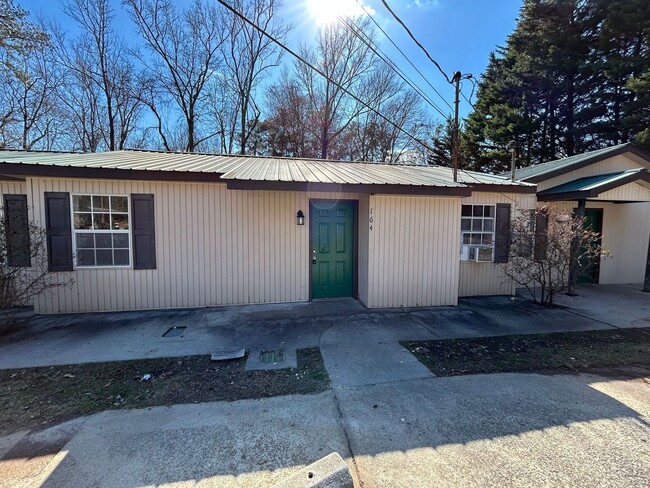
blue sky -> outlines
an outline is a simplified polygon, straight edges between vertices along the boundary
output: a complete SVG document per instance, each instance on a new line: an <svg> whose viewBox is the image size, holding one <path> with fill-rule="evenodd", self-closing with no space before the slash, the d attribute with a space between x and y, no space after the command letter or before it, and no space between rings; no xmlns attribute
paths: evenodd
<svg viewBox="0 0 650 488"><path fill-rule="evenodd" d="M387 2L409 27L415 35L448 74L458 70L478 77L486 69L489 54L498 45L503 45L507 36L515 27L521 0L387 0ZM391 37L427 77L449 103L453 104L453 89L391 16L379 0L364 0L364 4ZM308 43L316 36L319 26L314 11L326 4L328 9L333 5L349 4L351 8L357 8L357 0L285 0L283 7L279 13L285 21L295 26L287 40L288 46L295 48L301 43ZM29 0L13 0L30 12L57 19L67 31L75 29L68 18L62 13L59 1ZM380 47L442 108L449 109L392 47L387 39L379 35ZM114 7L117 12L119 26L125 26L120 32L128 39L136 39L129 20L122 8L119 0L115 0ZM472 108L461 98L461 115L467 114ZM463 91L468 98L471 90L470 83L465 83ZM285 62L290 62L290 56L285 56ZM183 0L177 0L180 6Z"/></svg>

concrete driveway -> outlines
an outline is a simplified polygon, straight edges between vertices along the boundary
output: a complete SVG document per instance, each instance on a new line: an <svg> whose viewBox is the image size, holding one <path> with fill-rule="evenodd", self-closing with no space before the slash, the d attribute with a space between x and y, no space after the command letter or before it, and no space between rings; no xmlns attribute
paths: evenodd
<svg viewBox="0 0 650 488"><path fill-rule="evenodd" d="M0 368L209 353L234 346L250 348L250 367L265 367L254 360L262 349L285 348L288 360L277 367L290 367L297 347L320 346L333 387L323 394L107 412L74 421L37 433L18 433L0 441L0 486L269 486L335 450L347 460L358 486L645 486L650 476L650 378L615 380L590 376L552 376L529 374L503 374L436 378L397 342L411 340L643 326L645 318L612 323L613 312L594 318L573 309L547 310L506 296L463 300L458 308L367 310L354 300L156 312L37 317L27 329L0 339ZM174 324L188 327L181 337L165 338L161 335ZM645 317L646 295L633 301L636 316Z"/></svg>
<svg viewBox="0 0 650 488"><path fill-rule="evenodd" d="M22 438L0 462L0 486L102 486L110 487L161 486L190 487L270 486L332 451L338 451L347 461L358 486L371 487L453 486L472 487L501 486L645 487L650 476L650 386L647 379L610 380L591 376L549 376L525 374L497 374L447 378L417 379L354 387L338 387L318 395L277 397L269 399L106 412Z"/></svg>

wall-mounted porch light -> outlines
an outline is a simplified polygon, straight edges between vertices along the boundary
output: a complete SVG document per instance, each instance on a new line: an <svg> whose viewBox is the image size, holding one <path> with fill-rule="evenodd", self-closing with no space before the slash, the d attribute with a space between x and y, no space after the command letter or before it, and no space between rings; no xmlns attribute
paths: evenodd
<svg viewBox="0 0 650 488"><path fill-rule="evenodd" d="M297 221L297 225L304 225L304 221L305 217L303 211L301 210L299 210L296 215Z"/></svg>

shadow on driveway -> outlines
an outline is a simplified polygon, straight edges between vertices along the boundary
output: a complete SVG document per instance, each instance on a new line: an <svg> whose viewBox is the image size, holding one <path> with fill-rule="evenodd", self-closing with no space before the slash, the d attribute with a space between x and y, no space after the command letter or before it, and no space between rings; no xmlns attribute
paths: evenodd
<svg viewBox="0 0 650 488"><path fill-rule="evenodd" d="M0 366L4 368L207 353L237 345L257 352L263 348L320 346L334 388L322 394L106 412L23 437L0 461L0 479L10 485L79 486L134 486L176 483L180 486L268 486L335 450L346 457L357 480L367 486L496 486L504 485L641 486L650 478L650 466L643 461L650 458L650 390L645 379L615 381L586 376L550 376L531 374L504 374L435 378L397 341L614 328L607 324L560 309L549 310L504 296L462 300L458 308L367 310L355 300L169 311L36 317L25 330L0 339ZM162 338L162 334L175 324L188 327L180 338Z"/></svg>
<svg viewBox="0 0 650 488"><path fill-rule="evenodd" d="M340 388L317 395L279 397L261 400L151 408L143 410L105 412L68 426L64 425L23 439L0 463L0 478L11 484L58 486L146 486L173 483L177 486L269 486L334 450L346 458L360 486L641 486L650 479L648 414L650 407L649 386L640 380L607 381L592 376L495 375L411 380L369 386ZM57 445L46 462L33 458L31 473L24 447L39 445ZM63 436L66 441L60 452L56 441Z"/></svg>

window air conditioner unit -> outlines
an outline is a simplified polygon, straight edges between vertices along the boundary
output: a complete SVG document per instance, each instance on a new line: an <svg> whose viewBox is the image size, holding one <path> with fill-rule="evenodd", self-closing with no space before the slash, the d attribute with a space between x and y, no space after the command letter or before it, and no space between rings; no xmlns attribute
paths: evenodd
<svg viewBox="0 0 650 488"><path fill-rule="evenodd" d="M492 254L493 248L485 246L477 246L463 245L461 248L461 261L488 262L492 262L493 258Z"/></svg>

